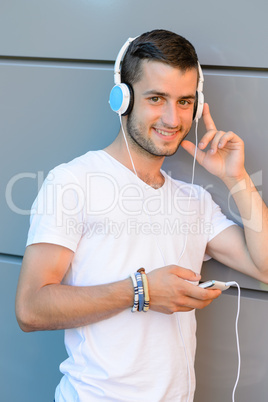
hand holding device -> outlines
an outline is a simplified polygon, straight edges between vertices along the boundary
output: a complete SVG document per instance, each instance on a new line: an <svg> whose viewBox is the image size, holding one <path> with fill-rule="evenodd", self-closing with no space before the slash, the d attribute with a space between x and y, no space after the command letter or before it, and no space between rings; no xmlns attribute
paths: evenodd
<svg viewBox="0 0 268 402"><path fill-rule="evenodd" d="M168 265L151 271L147 273L150 295L150 310L158 311L162 313L169 314L176 312L181 312L190 311L194 309L201 309L207 306L220 295L220 291L208 292L204 300L202 291L198 288L197 283L201 278L199 274L197 274L190 270L176 265Z"/></svg>

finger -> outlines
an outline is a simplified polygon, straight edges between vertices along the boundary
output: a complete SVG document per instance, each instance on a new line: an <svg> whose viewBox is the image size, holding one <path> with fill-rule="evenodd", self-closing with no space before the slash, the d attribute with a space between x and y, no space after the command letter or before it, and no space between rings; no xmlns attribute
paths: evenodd
<svg viewBox="0 0 268 402"><path fill-rule="evenodd" d="M211 141L210 148L209 152L212 153L216 153L218 148L219 148L223 147L219 144L223 144L222 139L226 134L226 133L222 131L217 131Z"/></svg>
<svg viewBox="0 0 268 402"><path fill-rule="evenodd" d="M234 142L232 143L240 142L240 143L242 142L236 134L230 131L229 131L225 133L224 134L221 138L218 144L218 148L224 148L228 142Z"/></svg>
<svg viewBox="0 0 268 402"><path fill-rule="evenodd" d="M208 131L211 130L217 130L214 122L210 113L210 109L208 104L206 103L204 104L203 113L203 119L205 126Z"/></svg>
<svg viewBox="0 0 268 402"><path fill-rule="evenodd" d="M202 138L199 143L198 146L199 149L205 149L208 145L210 141L214 138L217 133L217 130L210 130L206 132L206 133Z"/></svg>
<svg viewBox="0 0 268 402"><path fill-rule="evenodd" d="M171 272L181 278L189 281L199 281L201 277L201 275L189 269L184 268L174 265L172 266L171 267Z"/></svg>
<svg viewBox="0 0 268 402"><path fill-rule="evenodd" d="M234 148L236 143L238 143L237 139L239 138L237 135L230 131L228 132L218 131L220 132L217 132L211 143L211 147L210 152L212 153L216 153L217 151L217 149L223 149L228 144L232 144L233 148Z"/></svg>
<svg viewBox="0 0 268 402"><path fill-rule="evenodd" d="M198 298L205 301L211 301L219 297L222 293L222 291L218 289L204 289L198 286L197 285L198 291ZM206 290L205 291L205 292L202 291Z"/></svg>
<svg viewBox="0 0 268 402"><path fill-rule="evenodd" d="M196 294L196 298L193 294L189 295L185 295L184 297L180 297L180 303L179 301L180 309L180 310L185 309L201 309L209 305L210 304L221 295L221 291L219 290L209 290L209 292L208 296L205 295L205 296L201 294L199 297ZM203 290L205 289L200 289ZM207 292L204 293L206 294Z"/></svg>

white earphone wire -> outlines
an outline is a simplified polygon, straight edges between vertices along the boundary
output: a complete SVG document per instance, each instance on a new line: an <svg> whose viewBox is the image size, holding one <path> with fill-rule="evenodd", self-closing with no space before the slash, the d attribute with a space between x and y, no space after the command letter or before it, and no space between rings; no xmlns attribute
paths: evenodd
<svg viewBox="0 0 268 402"><path fill-rule="evenodd" d="M240 287L238 283L234 281L230 282L228 282L225 284L231 286L233 285L237 287L238 291L238 296L237 311L235 324L236 340L237 347L238 361L237 375L235 383L232 394L232 402L235 402L235 394L239 379L240 375L241 363L241 357L239 339L238 326L238 322L240 311L240 306L241 292Z"/></svg>
<svg viewBox="0 0 268 402"><path fill-rule="evenodd" d="M235 393L239 379L240 373L241 361L239 341L238 330L238 321L240 310L240 288L238 282L228 282L229 285L233 285L237 286L238 290L238 304L235 328L236 328L236 337L238 357L238 368L236 381L233 389L232 398L232 402L235 402ZM193 159L192 172L191 184L190 193L188 199L188 212L189 212L193 189L196 160L197 153L198 139L197 131L198 129L198 121L202 114L200 109L200 116L199 112L194 119L196 123L195 130L195 150ZM121 83L120 72L120 64L124 54L126 50L129 45L135 38L129 38L123 46L120 51L117 57L114 70L114 76L115 84ZM178 312L177 317L178 325L181 338L184 349L187 364L188 378L188 391L187 402L189 402L190 398L191 386L191 376L187 351L182 331L179 314ZM120 111L118 113L121 127L123 135L127 150L131 163L132 168L137 178L139 178L135 166L129 147L128 143L122 122L121 115ZM202 70L200 65L198 61L199 78L198 91L200 99L198 100L202 106L204 104L203 87L204 78ZM178 260L178 264L185 252L187 246L188 236L188 231L187 231L182 250ZM163 252L154 236L157 247L164 263L166 266L166 261ZM151 215L150 217L149 211L144 211L146 212L152 225Z"/></svg>
<svg viewBox="0 0 268 402"><path fill-rule="evenodd" d="M179 331L183 346L186 360L187 367L188 381L188 389L187 402L189 402L190 398L191 388L191 375L188 356L180 321L179 313L177 313L177 319ZM190 203L192 196L195 169L198 140L197 129L198 131L198 119L195 119L195 150L193 162L192 171L191 185L190 194L188 200L188 213L190 208ZM135 166L129 147L124 128L122 123L121 114L119 114L120 123L123 135L127 150L131 163L134 172L137 178L139 177L136 170ZM182 250L178 260L178 264L181 259L186 249L187 242L188 238L188 233L187 231ZM160 254L163 260L164 265L167 265L165 257L162 250L159 245L154 235L155 241ZM152 224L151 217L147 210L147 215L149 218L151 224Z"/></svg>
<svg viewBox="0 0 268 402"><path fill-rule="evenodd" d="M136 176L138 177L138 176L133 160L129 147L125 132L122 122L121 114L119 112L118 116L119 115L120 124L122 131L124 139L127 149L128 154L130 159L133 170Z"/></svg>

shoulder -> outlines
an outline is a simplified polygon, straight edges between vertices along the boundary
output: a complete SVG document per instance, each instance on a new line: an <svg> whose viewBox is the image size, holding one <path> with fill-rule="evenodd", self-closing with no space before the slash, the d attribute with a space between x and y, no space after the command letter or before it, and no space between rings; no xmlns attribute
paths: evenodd
<svg viewBox="0 0 268 402"><path fill-rule="evenodd" d="M82 155L77 157L66 163L62 163L62 164L56 166L52 171L59 170L66 170L75 172L78 169L91 169L95 167L96 166L100 166L106 158L105 152L101 150L97 151L89 151L86 153Z"/></svg>
<svg viewBox="0 0 268 402"><path fill-rule="evenodd" d="M108 162L105 152L101 150L97 151L90 151L66 163L63 163L53 168L49 173L47 177L47 180L58 182L76 182L77 184L85 181L88 174L99 172L103 172Z"/></svg>

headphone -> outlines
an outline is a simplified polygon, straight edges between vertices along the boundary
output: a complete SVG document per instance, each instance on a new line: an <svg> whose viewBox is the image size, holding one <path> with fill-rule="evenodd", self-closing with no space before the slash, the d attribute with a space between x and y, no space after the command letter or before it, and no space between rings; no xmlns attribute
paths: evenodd
<svg viewBox="0 0 268 402"><path fill-rule="evenodd" d="M121 72L120 68L124 55L128 48L131 42L133 42L137 37L133 38L129 38L124 44L120 50L117 56L114 67L114 86L110 93L109 101L111 109L118 114L123 116L128 114L131 112L134 102L134 95L133 90L131 86L121 82ZM199 61L198 64L199 79L196 94L196 99L194 107L193 120L197 121L201 118L203 110L204 103L204 99L203 88L204 78L202 70Z"/></svg>

